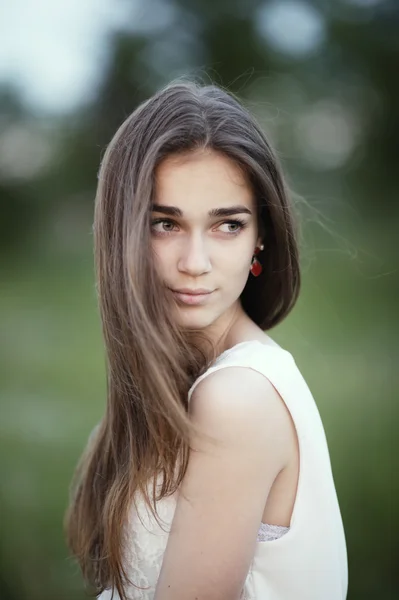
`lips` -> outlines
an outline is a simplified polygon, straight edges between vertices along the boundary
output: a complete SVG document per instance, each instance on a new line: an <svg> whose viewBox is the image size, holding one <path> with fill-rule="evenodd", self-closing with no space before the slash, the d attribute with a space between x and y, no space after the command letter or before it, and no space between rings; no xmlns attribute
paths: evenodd
<svg viewBox="0 0 399 600"><path fill-rule="evenodd" d="M175 292L184 294L197 295L201 295L205 294L212 293L212 290L207 289L203 288L194 289L186 288L182 288L173 290Z"/></svg>
<svg viewBox="0 0 399 600"><path fill-rule="evenodd" d="M198 293L196 290L196 293L183 293L179 291L174 291L173 289L173 293L175 297L179 302L184 304L193 306L202 304L206 302L212 296L212 292L207 291L206 293Z"/></svg>

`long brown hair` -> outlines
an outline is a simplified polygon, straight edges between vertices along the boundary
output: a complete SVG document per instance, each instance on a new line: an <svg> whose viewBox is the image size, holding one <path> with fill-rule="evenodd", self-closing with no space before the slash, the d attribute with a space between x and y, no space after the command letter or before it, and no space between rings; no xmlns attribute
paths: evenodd
<svg viewBox="0 0 399 600"><path fill-rule="evenodd" d="M136 492L140 492L156 518L156 501L176 491L185 473L193 428L188 412L187 394L191 384L215 359L213 346L206 351L195 343L193 335L202 335L199 331L188 333L180 330L168 309L169 298L157 274L151 255L150 221L155 169L170 154L209 148L226 155L244 171L253 189L264 247L259 259L264 269L259 277L249 277L241 296L242 307L252 320L265 331L271 329L289 313L296 301L300 286L300 278L296 222L278 161L262 130L254 118L233 95L214 85L204 85L188 80L177 80L168 85L138 107L122 124L107 147L99 170L94 222L94 239L97 291L107 358L107 404L105 414L90 440L77 468L71 490L70 504L65 516L66 535L69 548L78 561L85 579L97 594L110 587L116 588L122 600L126 599L124 588L128 579L123 563L123 528L130 504L135 501ZM158 495L154 484L149 494L148 484L159 476L163 478Z"/></svg>

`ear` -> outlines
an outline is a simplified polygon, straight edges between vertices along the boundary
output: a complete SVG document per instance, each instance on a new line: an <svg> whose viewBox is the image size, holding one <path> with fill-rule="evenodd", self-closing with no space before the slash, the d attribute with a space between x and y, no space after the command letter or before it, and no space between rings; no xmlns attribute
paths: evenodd
<svg viewBox="0 0 399 600"><path fill-rule="evenodd" d="M256 246L259 247L262 245L262 237L259 236L256 243Z"/></svg>

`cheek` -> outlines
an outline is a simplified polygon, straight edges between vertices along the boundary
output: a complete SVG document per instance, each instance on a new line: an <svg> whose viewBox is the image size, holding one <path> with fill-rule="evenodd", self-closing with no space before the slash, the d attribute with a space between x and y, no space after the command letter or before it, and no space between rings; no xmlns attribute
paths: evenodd
<svg viewBox="0 0 399 600"><path fill-rule="evenodd" d="M158 282L158 284L163 285L167 282L166 274L168 270L166 266L163 262L160 256L159 256L154 253L152 259L153 265L157 276Z"/></svg>
<svg viewBox="0 0 399 600"><path fill-rule="evenodd" d="M166 269L166 268L170 268L173 257L172 253L168 251L168 249L165 245L154 243L152 243L152 251L154 263L158 271L162 271Z"/></svg>
<svg viewBox="0 0 399 600"><path fill-rule="evenodd" d="M223 266L221 263L221 268L227 273L234 274L238 277L242 274L248 271L250 266L251 261L251 257L248 253L247 249L245 249L241 252L232 252L228 254L223 262Z"/></svg>
<svg viewBox="0 0 399 600"><path fill-rule="evenodd" d="M234 261L231 257L222 264L218 264L217 270L220 275L219 279L223 296L229 300L237 298L241 293L245 286L250 274L250 266L251 258L244 254L241 256L234 255Z"/></svg>

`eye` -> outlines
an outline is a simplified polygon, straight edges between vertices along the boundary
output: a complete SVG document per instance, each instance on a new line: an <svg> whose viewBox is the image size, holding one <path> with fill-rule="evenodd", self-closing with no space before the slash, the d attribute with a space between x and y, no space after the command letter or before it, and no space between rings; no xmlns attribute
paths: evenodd
<svg viewBox="0 0 399 600"><path fill-rule="evenodd" d="M151 228L156 234L165 235L166 235L172 232L173 231L172 227L165 230L163 226L165 224L173 227L175 224L172 220L163 218L158 218L160 219L156 219L151 222ZM161 224L162 228L157 230L156 231L155 226Z"/></svg>
<svg viewBox="0 0 399 600"><path fill-rule="evenodd" d="M221 225L233 226L237 228L233 231L230 231L232 230L225 232L231 235L237 235L242 230L246 227L246 222L239 219L235 219L237 220L232 220L224 221Z"/></svg>

